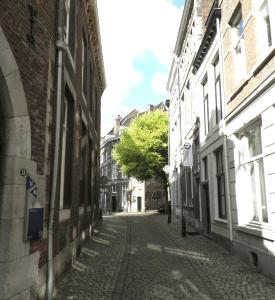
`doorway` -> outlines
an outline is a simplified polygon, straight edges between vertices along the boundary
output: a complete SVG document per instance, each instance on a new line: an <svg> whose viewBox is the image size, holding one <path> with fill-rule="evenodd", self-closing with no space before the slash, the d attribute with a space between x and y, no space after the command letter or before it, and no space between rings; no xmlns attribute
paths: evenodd
<svg viewBox="0 0 275 300"><path fill-rule="evenodd" d="M137 206L139 213L141 210L141 202L142 198L141 197L137 197Z"/></svg>
<svg viewBox="0 0 275 300"><path fill-rule="evenodd" d="M116 211L116 196L112 196L112 211Z"/></svg>

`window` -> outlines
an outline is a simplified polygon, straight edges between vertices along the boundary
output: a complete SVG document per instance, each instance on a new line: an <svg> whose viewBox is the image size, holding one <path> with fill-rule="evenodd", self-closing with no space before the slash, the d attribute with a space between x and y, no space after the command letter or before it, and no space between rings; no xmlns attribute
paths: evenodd
<svg viewBox="0 0 275 300"><path fill-rule="evenodd" d="M217 57L213 64L214 70L215 89L215 101L216 119L216 123L217 125L222 118L223 118L222 107L221 85L220 68L219 57Z"/></svg>
<svg viewBox="0 0 275 300"><path fill-rule="evenodd" d="M193 146L194 151L193 155L194 163L194 173L196 173L200 172L200 145L198 137L194 142L194 148Z"/></svg>
<svg viewBox="0 0 275 300"><path fill-rule="evenodd" d="M117 179L118 172L117 165L115 162L112 162L112 179Z"/></svg>
<svg viewBox="0 0 275 300"><path fill-rule="evenodd" d="M204 174L203 173L204 178L204 181L207 181L208 179L208 163L207 156L202 159L203 163L203 168Z"/></svg>
<svg viewBox="0 0 275 300"><path fill-rule="evenodd" d="M275 27L275 5L274 0L265 0L260 7L258 13L257 17L258 25L258 32L257 36L259 41L259 48L261 52L263 52L268 48L273 45L274 45L275 35L274 29Z"/></svg>
<svg viewBox="0 0 275 300"><path fill-rule="evenodd" d="M82 121L81 132L81 142L80 163L80 203L82 206L86 202L86 198L88 195L88 174L89 170L88 163L88 132L85 124Z"/></svg>
<svg viewBox="0 0 275 300"><path fill-rule="evenodd" d="M88 76L88 51L87 42L85 37L85 33L83 31L82 44L82 90L84 97L85 102L88 96Z"/></svg>
<svg viewBox="0 0 275 300"><path fill-rule="evenodd" d="M217 188L218 208L218 214L219 218L223 219L227 219L227 209L226 204L225 185L224 169L223 160L223 149L221 148L215 152L216 160L216 170Z"/></svg>
<svg viewBox="0 0 275 300"><path fill-rule="evenodd" d="M117 193L117 186L116 185L112 185L112 193Z"/></svg>
<svg viewBox="0 0 275 300"><path fill-rule="evenodd" d="M70 4L70 0L65 0L65 13L64 30L64 40L67 44L68 41L69 33L69 20Z"/></svg>
<svg viewBox="0 0 275 300"><path fill-rule="evenodd" d="M234 50L234 68L235 84L238 84L241 79L245 76L246 68L245 57L244 36L243 20L242 17L241 6L239 5L237 9L237 11L234 18L231 22L232 32L232 39Z"/></svg>
<svg viewBox="0 0 275 300"><path fill-rule="evenodd" d="M68 47L73 58L74 58L75 52L75 0L65 0L65 20L64 25L65 23L64 30L64 40Z"/></svg>
<svg viewBox="0 0 275 300"><path fill-rule="evenodd" d="M186 196L187 206L189 207L193 207L193 194L192 187L193 189L192 176L192 171L191 167L187 167L186 170Z"/></svg>
<svg viewBox="0 0 275 300"><path fill-rule="evenodd" d="M208 93L207 76L202 83L203 87L203 97L204 115L204 122L205 136L208 133L209 129L209 104Z"/></svg>
<svg viewBox="0 0 275 300"><path fill-rule="evenodd" d="M71 183L72 177L71 179L72 165L73 147L73 143L74 133L73 135L74 127L74 100L69 92L66 87L65 93L64 104L64 113L62 131L62 150L61 159L60 190L60 208L70 208L71 204Z"/></svg>
<svg viewBox="0 0 275 300"><path fill-rule="evenodd" d="M241 168L243 172L248 180L249 187L251 192L250 202L251 210L246 212L250 214L249 219L250 221L263 222L268 223L268 213L266 197L265 183L264 168L262 151L261 130L261 123L257 122L252 125L238 135L240 141L239 150L239 155L241 164Z"/></svg>

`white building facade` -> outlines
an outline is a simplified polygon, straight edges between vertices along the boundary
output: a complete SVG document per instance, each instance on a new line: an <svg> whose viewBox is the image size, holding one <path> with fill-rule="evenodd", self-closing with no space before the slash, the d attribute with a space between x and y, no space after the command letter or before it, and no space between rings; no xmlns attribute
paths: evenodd
<svg viewBox="0 0 275 300"><path fill-rule="evenodd" d="M197 45L193 47L194 54L190 55L185 51L187 31L188 27L181 24L175 49L178 59L173 61L168 82L168 89L171 93L170 102L170 128L169 132L170 146L169 164L170 168L171 201L174 215L179 215L182 207L187 222L201 232L207 234L265 274L275 279L275 192L274 188L275 160L275 74L274 70L275 60L275 1L265 0L222 1L216 0L211 3L205 23L203 38L197 34ZM193 148L193 166L191 170L191 181L188 181L188 168L181 167L183 163L182 153L185 140L191 141ZM187 13L192 5L199 5L202 9L202 2L186 1L183 16L187 14L190 22L195 14ZM181 72L181 63L187 60L191 65L192 73L186 64ZM193 215L190 213L193 204ZM188 203L191 204L187 213Z"/></svg>

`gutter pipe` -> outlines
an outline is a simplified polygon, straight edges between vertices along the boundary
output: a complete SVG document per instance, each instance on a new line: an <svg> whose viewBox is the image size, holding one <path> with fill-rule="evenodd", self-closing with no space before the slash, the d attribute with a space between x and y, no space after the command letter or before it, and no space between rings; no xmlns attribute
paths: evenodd
<svg viewBox="0 0 275 300"><path fill-rule="evenodd" d="M62 87L63 60L63 51L65 50L64 35L64 0L58 0L57 25L57 38L56 42L57 56L56 72L57 77L56 92L56 107L55 130L55 146L53 164L53 168L51 190L50 207L48 229L48 261L47 284L47 300L53 300L53 284L54 280L53 263L53 228L54 216L56 197L57 185L58 171L59 159L60 139L61 117L61 109Z"/></svg>
<svg viewBox="0 0 275 300"><path fill-rule="evenodd" d="M233 240L233 231L232 212L231 199L230 192L229 173L228 154L227 141L227 137L225 121L224 122L222 126L223 126L223 145L224 153L225 171L225 175L226 197L226 202L228 209L228 215L229 237L231 244ZM218 40L219 48L219 54L221 65L222 73L221 71L222 77L222 81L223 99L225 99L225 89L223 72L224 68L223 59L223 53L221 36L220 25L220 19L216 17L216 24ZM225 106L224 108L224 113L225 111ZM221 110L223 109L221 106ZM223 104L224 106L224 101ZM232 243L231 246L232 248Z"/></svg>

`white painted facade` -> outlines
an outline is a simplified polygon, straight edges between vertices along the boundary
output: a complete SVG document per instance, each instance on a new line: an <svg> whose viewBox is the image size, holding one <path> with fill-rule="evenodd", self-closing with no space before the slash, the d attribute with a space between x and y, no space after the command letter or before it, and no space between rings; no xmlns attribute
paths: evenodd
<svg viewBox="0 0 275 300"><path fill-rule="evenodd" d="M202 5L202 1L186 1L179 30L167 85L167 89L170 94L169 121L169 160L170 170L169 177L172 214L179 216L185 215L188 223L192 223L196 228L198 225L194 218L195 211L198 210L195 206L199 195L195 189L193 179L194 172L200 171L191 167L185 167L183 160L184 142L188 140L193 144L198 137L198 130L197 117L199 113L198 91L196 86L193 71L193 60L200 45L204 30L205 16L198 14L202 11L198 8ZM205 6L212 1L204 1Z"/></svg>
<svg viewBox="0 0 275 300"><path fill-rule="evenodd" d="M269 276L275 278L275 190L274 186L275 172L275 84L274 60L274 30L261 21L264 15L258 11L267 4L274 8L273 2L265 1L253 2L251 14L243 22L247 25L251 18L256 18L253 23L254 31L248 26L243 43L249 38L254 38L256 52L251 53L244 46L241 50L243 57L252 60L256 54L255 65L248 66L248 61L244 60L241 65L245 65L244 74L239 74L235 48L227 45L234 34L235 26L222 28L221 23L226 23L219 11L222 1L214 1L206 25L206 32L203 38L199 38L194 56L184 51L185 43L182 38L183 47L178 59L173 59L167 87L171 94L170 101L169 156L170 174L169 174L172 208L174 214L180 216L183 202L183 213L188 223L201 231L212 236L217 241ZM189 215L184 204L188 203L188 197L181 168L182 159L181 154L182 150L181 146L186 139L193 141L199 140L198 170L200 175L196 175L194 164L193 173L192 200L196 199L195 185L197 180L199 187L198 192L199 214ZM271 33L265 37L259 35L259 30L264 24ZM193 65L192 74L188 65L184 65L181 75L181 64L185 59ZM274 24L275 10L270 10L270 22ZM180 26L176 49L180 49L179 43L180 31L188 32ZM225 65L232 52L233 61ZM196 121L198 121L199 135L196 131ZM269 48L263 41L269 39ZM231 89L230 93L226 93L226 88ZM194 153L194 163L197 158ZM237 3L237 8L242 6Z"/></svg>
<svg viewBox="0 0 275 300"><path fill-rule="evenodd" d="M128 212L145 212L145 181L139 181L136 179L132 177L131 177L129 181L129 185L128 187L130 195L130 199L128 199Z"/></svg>

